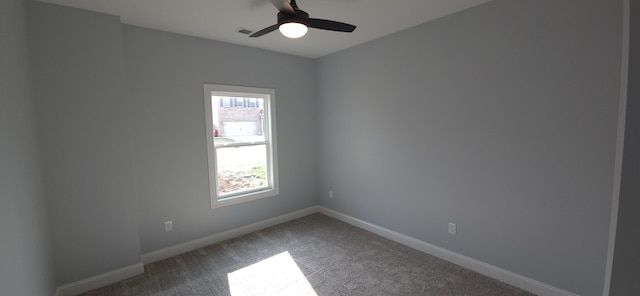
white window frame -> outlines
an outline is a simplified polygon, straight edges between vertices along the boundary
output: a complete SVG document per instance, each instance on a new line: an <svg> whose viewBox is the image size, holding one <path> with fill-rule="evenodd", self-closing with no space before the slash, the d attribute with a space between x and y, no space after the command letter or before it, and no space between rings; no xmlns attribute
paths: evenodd
<svg viewBox="0 0 640 296"><path fill-rule="evenodd" d="M204 90L205 112L209 176L211 207L216 208L277 195L279 195L277 159L276 128L275 97L275 89L252 87L223 85L217 84L208 84L204 83ZM267 152L267 177L268 187L243 191L222 195L218 194L218 178L216 160L216 148L214 144L213 129L213 104L219 104L219 102L212 102L212 96L241 97L247 97L262 98L264 102L264 124L263 131Z"/></svg>

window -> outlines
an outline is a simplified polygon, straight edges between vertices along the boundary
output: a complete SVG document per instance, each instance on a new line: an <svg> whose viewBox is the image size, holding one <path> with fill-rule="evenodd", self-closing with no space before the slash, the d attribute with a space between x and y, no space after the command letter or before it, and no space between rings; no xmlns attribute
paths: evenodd
<svg viewBox="0 0 640 296"><path fill-rule="evenodd" d="M231 98L227 97L221 97L219 98L221 103L220 106L223 107L231 107Z"/></svg>
<svg viewBox="0 0 640 296"><path fill-rule="evenodd" d="M211 201L213 208L275 195L278 194L275 121L275 90L271 89L209 84L204 84L204 90L210 190ZM244 108L243 102L255 102L255 108Z"/></svg>

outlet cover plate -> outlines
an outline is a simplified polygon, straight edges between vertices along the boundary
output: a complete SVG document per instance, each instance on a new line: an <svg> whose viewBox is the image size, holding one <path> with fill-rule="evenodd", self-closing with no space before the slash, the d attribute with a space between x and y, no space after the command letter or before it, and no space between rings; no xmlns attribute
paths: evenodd
<svg viewBox="0 0 640 296"><path fill-rule="evenodd" d="M454 223L449 223L448 226L448 232L451 234L456 234L457 232L457 225Z"/></svg>

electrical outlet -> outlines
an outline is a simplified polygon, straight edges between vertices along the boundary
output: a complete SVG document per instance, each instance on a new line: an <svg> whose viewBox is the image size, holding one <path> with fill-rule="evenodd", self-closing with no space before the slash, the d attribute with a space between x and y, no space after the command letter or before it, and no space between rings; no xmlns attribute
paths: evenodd
<svg viewBox="0 0 640 296"><path fill-rule="evenodd" d="M454 223L449 223L448 226L448 231L450 234L454 234L454 236L457 232L457 225Z"/></svg>
<svg viewBox="0 0 640 296"><path fill-rule="evenodd" d="M329 193L329 198L333 199L334 197L334 192L331 190L330 189L328 195Z"/></svg>
<svg viewBox="0 0 640 296"><path fill-rule="evenodd" d="M165 231L166 232L168 232L172 231L172 221L166 221L165 223L164 221Z"/></svg>

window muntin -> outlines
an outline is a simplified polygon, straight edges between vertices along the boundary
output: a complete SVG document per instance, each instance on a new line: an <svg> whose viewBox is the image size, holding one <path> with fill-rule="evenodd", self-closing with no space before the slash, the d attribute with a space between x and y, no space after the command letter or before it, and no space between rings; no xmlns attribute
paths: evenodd
<svg viewBox="0 0 640 296"><path fill-rule="evenodd" d="M212 207L217 207L274 195L278 195L277 169L275 135L275 91L271 89L204 84L207 128L207 142L209 159L210 191Z"/></svg>

